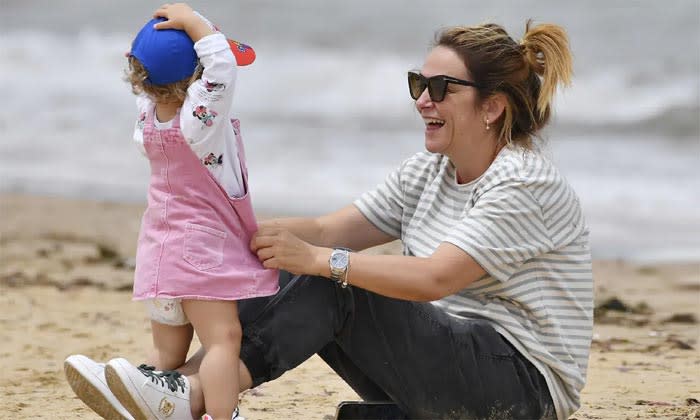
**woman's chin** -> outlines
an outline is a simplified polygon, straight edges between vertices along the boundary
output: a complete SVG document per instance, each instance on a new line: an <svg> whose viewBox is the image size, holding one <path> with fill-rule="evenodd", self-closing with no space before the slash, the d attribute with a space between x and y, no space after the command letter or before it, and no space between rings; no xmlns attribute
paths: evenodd
<svg viewBox="0 0 700 420"><path fill-rule="evenodd" d="M425 147L428 152L435 153L440 153L442 152L444 148L442 142L437 141L426 136L425 141Z"/></svg>
<svg viewBox="0 0 700 420"><path fill-rule="evenodd" d="M444 127L430 127L425 130L424 135L425 146L426 150L432 153L442 153L445 149L449 142L445 134L447 134Z"/></svg>

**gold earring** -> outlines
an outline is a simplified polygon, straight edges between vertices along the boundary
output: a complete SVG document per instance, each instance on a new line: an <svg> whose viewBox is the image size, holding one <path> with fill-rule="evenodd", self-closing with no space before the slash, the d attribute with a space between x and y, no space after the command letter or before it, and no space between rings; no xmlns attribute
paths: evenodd
<svg viewBox="0 0 700 420"><path fill-rule="evenodd" d="M490 127L488 118L485 118L486 130L490 130Z"/></svg>

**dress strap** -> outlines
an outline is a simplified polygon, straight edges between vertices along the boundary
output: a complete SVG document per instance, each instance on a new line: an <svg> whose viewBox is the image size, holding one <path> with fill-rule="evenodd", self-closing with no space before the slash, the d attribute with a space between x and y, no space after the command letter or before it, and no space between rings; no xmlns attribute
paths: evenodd
<svg viewBox="0 0 700 420"><path fill-rule="evenodd" d="M233 127L237 146L237 152L241 167L242 173L244 180L244 185L248 186L248 175L246 159L245 153L244 146L240 132L240 120L233 118L230 120Z"/></svg>

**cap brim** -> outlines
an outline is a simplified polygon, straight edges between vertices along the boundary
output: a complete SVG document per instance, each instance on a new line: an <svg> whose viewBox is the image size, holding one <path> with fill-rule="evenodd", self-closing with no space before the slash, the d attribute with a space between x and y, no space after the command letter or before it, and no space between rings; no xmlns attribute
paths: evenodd
<svg viewBox="0 0 700 420"><path fill-rule="evenodd" d="M251 64L255 61L256 55L254 50L249 46L240 42L229 39L227 40L236 59L238 66L246 66Z"/></svg>

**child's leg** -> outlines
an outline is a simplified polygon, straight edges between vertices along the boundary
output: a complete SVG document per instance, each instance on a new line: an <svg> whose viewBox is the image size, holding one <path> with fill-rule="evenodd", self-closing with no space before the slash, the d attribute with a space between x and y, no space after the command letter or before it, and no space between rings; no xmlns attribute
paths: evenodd
<svg viewBox="0 0 700 420"><path fill-rule="evenodd" d="M206 410L214 420L223 419L229 420L238 404L239 385L238 381L239 357L242 332L238 316L238 310L236 301L219 301L187 300L182 302L183 308L188 318L192 323L205 351L199 370L201 384L203 391Z"/></svg>
<svg viewBox="0 0 700 420"><path fill-rule="evenodd" d="M158 370L174 370L184 365L189 348L193 335L193 330L192 325L173 326L160 323L152 320L151 322L153 341L153 349L148 359L147 364L154 366Z"/></svg>
<svg viewBox="0 0 700 420"><path fill-rule="evenodd" d="M158 370L173 370L182 366L185 362L193 334L192 326L184 315L180 300L176 299L153 299L145 301L151 320L153 343L153 349L148 359L147 363L153 366Z"/></svg>

